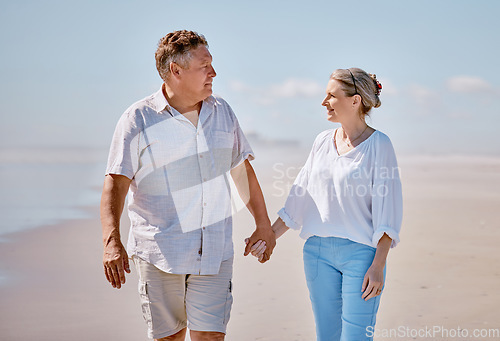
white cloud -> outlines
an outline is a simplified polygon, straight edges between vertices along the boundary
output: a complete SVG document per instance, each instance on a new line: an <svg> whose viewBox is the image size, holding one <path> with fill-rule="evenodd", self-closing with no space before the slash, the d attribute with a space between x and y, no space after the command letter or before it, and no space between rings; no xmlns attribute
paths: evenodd
<svg viewBox="0 0 500 341"><path fill-rule="evenodd" d="M245 92L253 90L253 89L244 83L240 81L236 80L232 80L229 84L230 89L236 92Z"/></svg>
<svg viewBox="0 0 500 341"><path fill-rule="evenodd" d="M289 78L280 83L268 85L269 86L261 87L251 86L237 80L230 82L230 88L236 92L245 92L253 95L256 103L263 105L269 105L280 99L288 99L292 98L296 99L305 98L314 98L322 95L324 91L324 87L315 81L306 79Z"/></svg>
<svg viewBox="0 0 500 341"><path fill-rule="evenodd" d="M271 85L267 92L269 96L277 98L295 98L299 97L304 98L312 98L322 94L325 88L316 82L311 80L290 78L279 84Z"/></svg>
<svg viewBox="0 0 500 341"><path fill-rule="evenodd" d="M447 116L454 119L469 119L473 118L473 114L471 112L463 111L465 110L460 110L458 111L454 111L450 112Z"/></svg>
<svg viewBox="0 0 500 341"><path fill-rule="evenodd" d="M407 88L403 90L409 97L410 110L414 112L419 117L431 115L442 111L442 104L441 94L435 90L426 87L419 84L412 84Z"/></svg>
<svg viewBox="0 0 500 341"><path fill-rule="evenodd" d="M460 76L447 79L445 88L432 88L425 85L417 84L413 84L402 90L410 105L409 109L418 116L438 115L444 117L460 120L464 120L469 119L479 112L487 112L492 100L496 97L490 95L498 92L498 90L486 81L478 77Z"/></svg>
<svg viewBox="0 0 500 341"><path fill-rule="evenodd" d="M416 103L418 104L427 106L439 100L439 96L435 91L418 84L414 84L409 87L409 93Z"/></svg>
<svg viewBox="0 0 500 341"><path fill-rule="evenodd" d="M493 91L494 89L491 84L479 77L467 76L456 76L448 79L447 83L447 87L450 91L460 93L483 93Z"/></svg>

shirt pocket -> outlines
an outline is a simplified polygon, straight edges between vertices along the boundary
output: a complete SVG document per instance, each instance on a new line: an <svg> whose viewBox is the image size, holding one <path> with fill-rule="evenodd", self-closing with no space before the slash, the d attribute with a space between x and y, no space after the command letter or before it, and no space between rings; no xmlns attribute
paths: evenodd
<svg viewBox="0 0 500 341"><path fill-rule="evenodd" d="M156 139L149 141L143 143L143 146L140 147L139 154L139 158L141 158L145 155L143 154L149 154L153 152L153 150L157 149L158 147L159 139Z"/></svg>
<svg viewBox="0 0 500 341"><path fill-rule="evenodd" d="M142 171L146 170L156 163L157 163L156 156L160 144L158 139L151 139L153 140L142 141L139 147L138 154L138 171Z"/></svg>
<svg viewBox="0 0 500 341"><path fill-rule="evenodd" d="M232 132L220 131L213 131L212 136L211 146L211 150L213 157L214 163L214 167L218 175L228 172L231 168L233 157L234 135Z"/></svg>
<svg viewBox="0 0 500 341"><path fill-rule="evenodd" d="M232 149L234 144L234 134L231 132L222 131L216 130L217 131L213 131L213 143L214 147L219 148L228 148Z"/></svg>

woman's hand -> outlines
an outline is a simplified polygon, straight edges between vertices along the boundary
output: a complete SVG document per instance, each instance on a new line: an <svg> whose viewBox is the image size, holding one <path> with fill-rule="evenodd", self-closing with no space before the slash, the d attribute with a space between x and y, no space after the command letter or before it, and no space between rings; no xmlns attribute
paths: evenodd
<svg viewBox="0 0 500 341"><path fill-rule="evenodd" d="M365 274L363 283L361 291L362 291L362 298L366 301L381 294L384 284L384 270L386 262L387 255L391 246L392 240L385 232L379 240L374 258L370 267Z"/></svg>
<svg viewBox="0 0 500 341"><path fill-rule="evenodd" d="M365 274L361 291L362 291L362 298L366 301L381 294L384 284L384 274L383 272L385 264L383 266L375 264L372 264Z"/></svg>
<svg viewBox="0 0 500 341"><path fill-rule="evenodd" d="M266 248L266 242L262 240L258 240L251 248L250 253L257 258L258 258L259 262L262 262ZM245 244L247 245L249 241L249 237L245 239Z"/></svg>

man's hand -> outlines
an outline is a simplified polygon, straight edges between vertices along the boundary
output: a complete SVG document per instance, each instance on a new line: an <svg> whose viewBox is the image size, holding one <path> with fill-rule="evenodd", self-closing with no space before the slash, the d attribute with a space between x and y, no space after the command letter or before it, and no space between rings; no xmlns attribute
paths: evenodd
<svg viewBox="0 0 500 341"><path fill-rule="evenodd" d="M249 244L251 238L246 238L244 243L247 245L247 249L249 245L251 254L257 258L262 262L264 258L264 253L267 248L266 241L260 240L252 245L253 244ZM281 218L278 218L272 226L272 230L274 231L275 236L275 240L284 234L289 229Z"/></svg>
<svg viewBox="0 0 500 341"><path fill-rule="evenodd" d="M257 258L258 258L259 261L262 261L264 256L264 252L266 249L266 244L264 241L260 240L258 242L254 244L251 248L251 254ZM249 241L249 237L245 239L245 244L248 245Z"/></svg>
<svg viewBox="0 0 500 341"><path fill-rule="evenodd" d="M127 253L125 249L120 241L111 241L104 246L104 251L103 260L104 270L106 278L111 284L115 288L120 289L122 284L124 284L126 280L124 271L130 273L129 262Z"/></svg>
<svg viewBox="0 0 500 341"><path fill-rule="evenodd" d="M274 232L271 228L270 224L267 226L258 226L254 232L251 237L247 238L248 241L246 245L244 256L246 256L252 252L252 247L254 247L254 252L255 250L254 244L260 241L265 242L265 250L262 256L259 260L262 264L269 260L274 248L276 245L276 237Z"/></svg>
<svg viewBox="0 0 500 341"><path fill-rule="evenodd" d="M130 179L124 176L111 174L106 176L105 178L101 200L101 220L103 236L103 243L104 247L103 262L106 279L110 282L112 286L119 289L125 282L125 276L124 271L130 273L128 256L121 242L119 233L120 219L122 213L125 200L131 181Z"/></svg>

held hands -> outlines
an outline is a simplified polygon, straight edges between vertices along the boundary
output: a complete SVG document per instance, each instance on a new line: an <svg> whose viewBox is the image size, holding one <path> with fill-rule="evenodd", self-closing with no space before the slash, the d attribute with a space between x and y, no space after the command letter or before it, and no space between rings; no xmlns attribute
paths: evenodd
<svg viewBox="0 0 500 341"><path fill-rule="evenodd" d="M266 242L262 240L260 240L251 246L251 248L250 253L257 258L258 258L259 262L263 263L264 256L264 252L266 249ZM245 239L245 244L248 245L250 239L248 238Z"/></svg>
<svg viewBox="0 0 500 341"><path fill-rule="evenodd" d="M361 292L362 290L362 297L366 302L370 299L380 295L382 291L384 284L384 276L383 272L384 268L384 265L380 266L381 265L372 264L365 274L363 282Z"/></svg>
<svg viewBox="0 0 500 341"><path fill-rule="evenodd" d="M109 281L114 288L120 289L122 284L124 284L126 280L124 271L130 273L129 261L127 253L125 249L120 241L111 241L104 246L103 262L105 275L107 280Z"/></svg>
<svg viewBox="0 0 500 341"><path fill-rule="evenodd" d="M246 244L244 256L246 256L251 253L258 258L259 262L264 263L269 260L274 248L276 245L276 236L269 223L267 226L257 226L255 231L250 238L246 238L245 241Z"/></svg>

